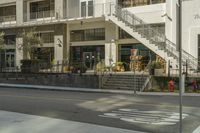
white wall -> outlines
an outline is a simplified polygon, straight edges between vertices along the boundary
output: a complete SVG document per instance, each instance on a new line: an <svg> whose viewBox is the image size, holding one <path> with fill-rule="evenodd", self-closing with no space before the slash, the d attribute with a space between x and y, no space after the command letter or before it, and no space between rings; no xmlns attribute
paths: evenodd
<svg viewBox="0 0 200 133"><path fill-rule="evenodd" d="M137 16L137 17L141 18L144 22L149 23L163 23L165 22L165 18L161 16L165 14L166 10L166 4L164 3L161 4L156 4L143 6L133 7L127 8L127 10L131 12Z"/></svg>
<svg viewBox="0 0 200 133"><path fill-rule="evenodd" d="M63 59L63 35L55 35L54 38L54 53L55 61L62 61Z"/></svg>
<svg viewBox="0 0 200 133"><path fill-rule="evenodd" d="M183 13L182 23L183 23L182 27L183 33L182 31L183 40L182 38L183 45L183 49L190 53L191 54L196 57L198 56L198 44L197 37L199 33L200 35L200 0L195 0L191 1L187 1L183 2L183 10L182 15Z"/></svg>

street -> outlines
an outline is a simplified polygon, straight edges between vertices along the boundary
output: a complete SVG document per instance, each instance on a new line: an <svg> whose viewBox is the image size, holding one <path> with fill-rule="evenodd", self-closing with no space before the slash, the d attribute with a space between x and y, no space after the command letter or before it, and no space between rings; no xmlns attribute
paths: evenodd
<svg viewBox="0 0 200 133"><path fill-rule="evenodd" d="M11 116L20 118L19 114L13 115L9 115L8 111L9 112L13 112L23 114L31 115L39 117L52 118L56 118L56 120L66 120L63 122L78 122L82 124L88 124L87 126L90 127L89 124L107 127L113 128L113 132L117 129L121 129L129 131L135 131L157 133L178 133L179 128L179 113L178 115L179 108L178 104L179 102L177 96L160 96L124 95L120 94L98 93L90 93L63 91L56 91L40 90L17 88L3 88L3 86L0 90L0 119L1 123L7 119L6 115L10 116L9 120ZM200 97L184 97L183 100L184 105L183 112L183 129L184 133L199 133L197 129L200 125ZM0 124L0 132L2 132L4 128L5 124ZM99 132L106 133L103 128L97 128ZM11 123L6 125L7 128L12 127ZM59 133L59 125L57 131L55 132ZM111 129L108 131L111 133Z"/></svg>

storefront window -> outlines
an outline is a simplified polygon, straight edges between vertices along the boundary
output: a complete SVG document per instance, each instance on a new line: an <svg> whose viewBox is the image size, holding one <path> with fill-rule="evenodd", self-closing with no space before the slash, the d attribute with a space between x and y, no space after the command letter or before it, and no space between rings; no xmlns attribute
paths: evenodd
<svg viewBox="0 0 200 133"><path fill-rule="evenodd" d="M16 44L16 35L5 35L4 37L4 41L6 45L12 45Z"/></svg>
<svg viewBox="0 0 200 133"><path fill-rule="evenodd" d="M131 50L133 49L137 49L138 51L138 55L145 57L148 59L153 59L155 58L155 54L143 45L141 44L128 44L126 45L122 44L124 45L119 45L119 57L120 61L128 63L130 63Z"/></svg>
<svg viewBox="0 0 200 133"><path fill-rule="evenodd" d="M70 32L70 41L72 42L87 41L103 40L105 40L105 29L103 28L99 28L97 29L93 29L79 30L75 30Z"/></svg>
<svg viewBox="0 0 200 133"><path fill-rule="evenodd" d="M71 57L70 62L71 64L76 63L82 63L86 65L88 69L93 69L96 64L100 61L104 60L105 58L105 47L103 46L77 46L75 47L71 47Z"/></svg>
<svg viewBox="0 0 200 133"><path fill-rule="evenodd" d="M46 47L44 48L39 48L33 49L33 54L35 59L38 59L41 63L45 63L50 65L52 62L54 58L54 48L52 47Z"/></svg>
<svg viewBox="0 0 200 133"><path fill-rule="evenodd" d="M45 43L54 43L54 33L52 32L47 32L45 33L39 33L38 36L42 38L44 44Z"/></svg>

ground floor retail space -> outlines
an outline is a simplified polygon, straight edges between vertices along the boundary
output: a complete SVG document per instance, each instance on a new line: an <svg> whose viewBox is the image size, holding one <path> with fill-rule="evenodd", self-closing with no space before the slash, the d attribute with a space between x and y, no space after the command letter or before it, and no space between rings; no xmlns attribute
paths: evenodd
<svg viewBox="0 0 200 133"><path fill-rule="evenodd" d="M70 57L71 55L70 62L73 63L81 63L85 64L88 69L94 69L96 64L101 61L105 59L105 46L103 45L100 45L96 46L72 46L70 51Z"/></svg>
<svg viewBox="0 0 200 133"><path fill-rule="evenodd" d="M131 69L138 69L139 66L140 70L144 69L146 69L145 68L149 62L151 59L151 61L156 59L156 54L150 50L142 44L122 44L118 45L118 61L124 63L125 69L127 71ZM136 65L139 64L141 65Z"/></svg>
<svg viewBox="0 0 200 133"><path fill-rule="evenodd" d="M119 45L113 44L115 45L105 44L107 45L89 46L72 46L70 49L70 62L72 63L76 62L80 62L86 65L88 69L94 69L96 64L101 61L108 62L110 62L112 59L112 64L110 65L117 64L117 62L123 62L125 66L125 68L128 72L130 69L130 65L133 60L132 56L139 56L144 62L146 65L151 60L155 60L156 56L155 54L143 45L141 44L117 44ZM115 59L113 59L113 55L117 55L115 57ZM135 53L133 52L134 50L138 52ZM106 64L109 65L109 63Z"/></svg>

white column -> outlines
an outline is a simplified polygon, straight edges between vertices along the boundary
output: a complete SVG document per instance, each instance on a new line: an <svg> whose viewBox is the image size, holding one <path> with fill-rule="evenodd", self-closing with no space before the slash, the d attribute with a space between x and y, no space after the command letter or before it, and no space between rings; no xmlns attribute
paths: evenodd
<svg viewBox="0 0 200 133"><path fill-rule="evenodd" d="M17 0L16 3L16 14L17 24L20 24L18 25L23 24L23 14L24 16L23 11L23 0Z"/></svg>
<svg viewBox="0 0 200 133"><path fill-rule="evenodd" d="M117 47L115 43L111 42L109 45L109 43L105 44L105 65L107 66L114 65L112 64L116 63L117 55Z"/></svg>
<svg viewBox="0 0 200 133"><path fill-rule="evenodd" d="M18 66L20 68L21 63L20 63L23 58L23 48L21 46L23 42L23 38L16 38L16 56L15 54L16 58L15 56L16 60L16 66Z"/></svg>
<svg viewBox="0 0 200 133"><path fill-rule="evenodd" d="M56 58L54 58L56 62L58 61L62 61L63 59L63 35L58 35L54 36L54 57Z"/></svg>
<svg viewBox="0 0 200 133"><path fill-rule="evenodd" d="M63 6L64 8L63 4L64 4L63 0L55 0L55 15L57 19L62 19L63 17L63 10L64 12Z"/></svg>

